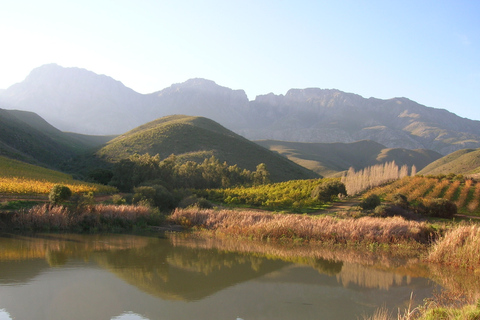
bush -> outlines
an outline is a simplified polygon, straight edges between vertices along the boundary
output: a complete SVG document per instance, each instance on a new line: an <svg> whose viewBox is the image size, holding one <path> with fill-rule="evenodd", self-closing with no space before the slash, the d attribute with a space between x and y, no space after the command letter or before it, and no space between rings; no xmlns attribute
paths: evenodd
<svg viewBox="0 0 480 320"><path fill-rule="evenodd" d="M425 212L428 216L435 217L450 219L457 213L457 206L452 201L445 199L441 198L437 198L429 201L425 206Z"/></svg>
<svg viewBox="0 0 480 320"><path fill-rule="evenodd" d="M392 196L392 203L396 206L406 209L410 208L409 207L409 203L406 196L402 194L398 193L397 193Z"/></svg>
<svg viewBox="0 0 480 320"><path fill-rule="evenodd" d="M52 187L48 196L50 202L55 205L59 203L63 202L69 199L72 195L72 191L67 187L63 185L57 184Z"/></svg>
<svg viewBox="0 0 480 320"><path fill-rule="evenodd" d="M181 200L177 207L181 208L196 207L202 209L209 209L213 208L213 204L204 198L199 198L193 195L194 196L189 196Z"/></svg>
<svg viewBox="0 0 480 320"><path fill-rule="evenodd" d="M345 184L337 180L331 180L318 185L313 191L311 195L313 199L324 202L331 201L340 194L346 195L346 191Z"/></svg>
<svg viewBox="0 0 480 320"><path fill-rule="evenodd" d="M372 194L365 199L364 198L360 204L360 207L364 210L372 210L374 209L381 204L381 200L379 196L375 194Z"/></svg>
<svg viewBox="0 0 480 320"><path fill-rule="evenodd" d="M172 210L175 206L175 198L164 186L158 185L153 186L146 186L138 187L134 188L133 203L145 203L153 207L156 207L163 211Z"/></svg>

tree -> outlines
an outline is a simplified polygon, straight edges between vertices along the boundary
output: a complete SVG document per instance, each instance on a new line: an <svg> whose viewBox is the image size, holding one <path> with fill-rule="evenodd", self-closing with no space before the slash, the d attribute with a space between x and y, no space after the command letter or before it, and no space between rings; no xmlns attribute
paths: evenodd
<svg viewBox="0 0 480 320"><path fill-rule="evenodd" d="M340 194L346 195L346 191L345 184L338 180L330 180L320 184L313 190L311 195L314 200L325 202L332 201Z"/></svg>
<svg viewBox="0 0 480 320"><path fill-rule="evenodd" d="M55 185L54 185L50 191L49 196L49 200L52 204L56 205L67 200L71 197L72 193L72 191L67 187L63 185L57 184Z"/></svg>
<svg viewBox="0 0 480 320"><path fill-rule="evenodd" d="M253 184L255 185L259 185L266 184L270 182L269 177L270 175L268 171L267 170L265 163L259 163L261 164L257 165L256 170L253 174Z"/></svg>

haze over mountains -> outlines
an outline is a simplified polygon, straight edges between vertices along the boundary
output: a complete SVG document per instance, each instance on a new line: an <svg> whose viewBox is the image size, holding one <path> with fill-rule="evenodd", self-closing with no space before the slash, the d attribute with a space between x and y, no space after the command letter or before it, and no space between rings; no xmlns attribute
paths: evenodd
<svg viewBox="0 0 480 320"><path fill-rule="evenodd" d="M427 107L405 98L396 98L385 100L372 98L366 99L358 95L337 90L312 88L306 89L291 89L284 95L265 94L250 102L243 90L234 90L220 86L209 80L192 79L151 94L140 94L109 77L78 68L65 68L52 64L37 68L22 82L0 92L0 108L34 111L60 130L89 134L120 134L152 120L174 114L201 116L211 119L251 140L267 139L288 141L325 143L338 142L350 143L361 140L373 140L389 148L430 149L445 155L459 149L480 147L480 122L459 117L445 110Z"/></svg>

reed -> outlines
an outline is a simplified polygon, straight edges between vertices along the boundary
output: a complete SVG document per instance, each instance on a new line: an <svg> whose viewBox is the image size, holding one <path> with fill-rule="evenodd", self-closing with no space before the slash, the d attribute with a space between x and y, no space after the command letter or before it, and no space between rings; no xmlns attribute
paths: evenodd
<svg viewBox="0 0 480 320"><path fill-rule="evenodd" d="M463 224L448 230L443 237L439 238L431 247L427 260L430 262L444 264L467 269L475 270L475 272L480 272L480 226L475 224Z"/></svg>
<svg viewBox="0 0 480 320"><path fill-rule="evenodd" d="M71 210L67 207L63 206L54 206L47 204L35 206L27 210L23 210L14 214L11 221L13 227L22 230L32 230L36 231L41 230L101 230L115 228L130 228L137 224L145 224L153 221L160 222L160 214L150 208L145 206L113 205L101 205L88 206Z"/></svg>
<svg viewBox="0 0 480 320"><path fill-rule="evenodd" d="M265 240L300 239L306 241L317 241L346 244L351 242L358 243L366 242L387 243L391 244L395 243L414 242L426 243L432 235L431 229L425 222L407 221L400 217L383 218L364 217L357 219L336 219L330 216L316 217L301 215L275 214L253 211L211 210L204 210L192 208L176 209L170 218L177 223L192 227L196 227L236 236Z"/></svg>

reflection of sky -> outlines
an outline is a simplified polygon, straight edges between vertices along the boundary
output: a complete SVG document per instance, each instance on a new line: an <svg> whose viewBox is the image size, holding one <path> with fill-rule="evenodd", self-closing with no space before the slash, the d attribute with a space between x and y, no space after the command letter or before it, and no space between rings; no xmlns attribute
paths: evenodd
<svg viewBox="0 0 480 320"><path fill-rule="evenodd" d="M113 318L110 320L150 320L132 312L125 312L127 313L123 313L123 314Z"/></svg>
<svg viewBox="0 0 480 320"><path fill-rule="evenodd" d="M6 309L0 309L0 320L12 320L12 319L9 313L4 310Z"/></svg>

